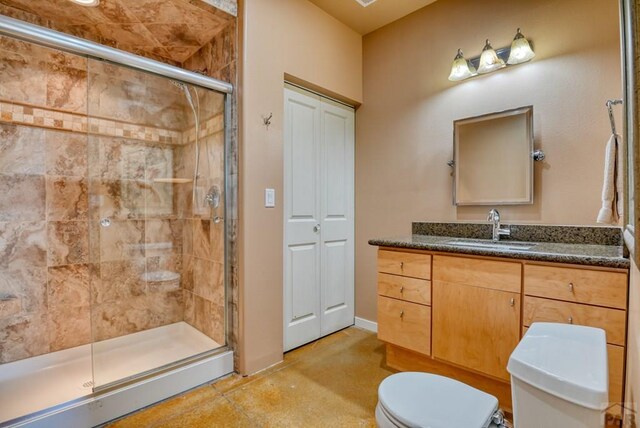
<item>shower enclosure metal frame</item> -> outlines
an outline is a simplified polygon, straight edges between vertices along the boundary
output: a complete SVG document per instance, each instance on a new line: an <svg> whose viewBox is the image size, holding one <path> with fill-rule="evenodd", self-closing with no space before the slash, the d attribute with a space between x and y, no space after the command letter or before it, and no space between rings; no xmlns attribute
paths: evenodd
<svg viewBox="0 0 640 428"><path fill-rule="evenodd" d="M231 119L232 99L234 88L232 84L194 72L76 37L5 16L0 14L0 34L13 38L97 60L105 60L113 63L174 80L213 90L224 95L224 239L224 264L225 315L224 320L225 342L224 346L133 376L107 385L103 388L97 388L91 393L77 399L21 417L12 422L27 420L86 399L99 396L103 394L192 364L218 354L233 350L229 344L230 323L232 318L230 313L232 294L230 286L232 263L229 238L232 232L232 219L230 215L235 209L228 203L236 198L230 194L236 187L230 180L230 162L234 160L231 148Z"/></svg>
<svg viewBox="0 0 640 428"><path fill-rule="evenodd" d="M44 46L62 50L71 53L87 56L91 58L106 60L119 64L172 79L200 86L230 95L233 91L233 85L207 76L120 50L42 27L4 16L0 15L0 34L16 38Z"/></svg>

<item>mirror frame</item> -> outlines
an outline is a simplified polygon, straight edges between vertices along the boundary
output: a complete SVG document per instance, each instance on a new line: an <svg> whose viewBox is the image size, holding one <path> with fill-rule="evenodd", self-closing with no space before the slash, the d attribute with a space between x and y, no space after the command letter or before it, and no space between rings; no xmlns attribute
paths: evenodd
<svg viewBox="0 0 640 428"><path fill-rule="evenodd" d="M453 126L453 206L488 206L521 205L532 205L534 202L534 163L533 154L534 148L533 105L529 105L516 108L455 120L454 119ZM464 123L485 121L491 119L519 115L524 113L527 123L527 135L529 150L529 199L521 201L508 201L500 200L485 202L461 202L457 200L458 186L458 170L459 166L458 157L458 148L457 130L459 126Z"/></svg>

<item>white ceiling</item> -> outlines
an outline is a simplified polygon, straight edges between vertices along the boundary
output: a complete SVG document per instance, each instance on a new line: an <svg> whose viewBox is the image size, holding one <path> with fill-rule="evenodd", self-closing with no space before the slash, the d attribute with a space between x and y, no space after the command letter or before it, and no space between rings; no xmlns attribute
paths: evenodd
<svg viewBox="0 0 640 428"><path fill-rule="evenodd" d="M322 9L360 34L364 35L405 16L436 1L437 0L378 0L366 7L361 6L356 0L308 0Z"/></svg>

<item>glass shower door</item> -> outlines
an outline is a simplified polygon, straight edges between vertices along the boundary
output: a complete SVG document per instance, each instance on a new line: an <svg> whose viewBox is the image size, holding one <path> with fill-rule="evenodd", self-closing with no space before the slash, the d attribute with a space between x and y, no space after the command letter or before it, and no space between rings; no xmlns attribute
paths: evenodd
<svg viewBox="0 0 640 428"><path fill-rule="evenodd" d="M88 144L89 184L90 254L92 301L91 327L93 338L92 353L95 388L100 388L132 378L223 346L226 342L225 325L224 130L224 95L205 89L103 61L89 60L88 93L89 136Z"/></svg>

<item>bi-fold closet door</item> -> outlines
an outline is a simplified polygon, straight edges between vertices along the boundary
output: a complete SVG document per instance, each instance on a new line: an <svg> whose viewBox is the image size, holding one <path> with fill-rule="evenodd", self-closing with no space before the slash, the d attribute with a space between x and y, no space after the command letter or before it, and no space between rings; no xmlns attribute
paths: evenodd
<svg viewBox="0 0 640 428"><path fill-rule="evenodd" d="M284 200L285 231L284 246L284 349L289 350L353 324L354 316L354 112L352 108L295 87L287 85L285 89Z"/></svg>

